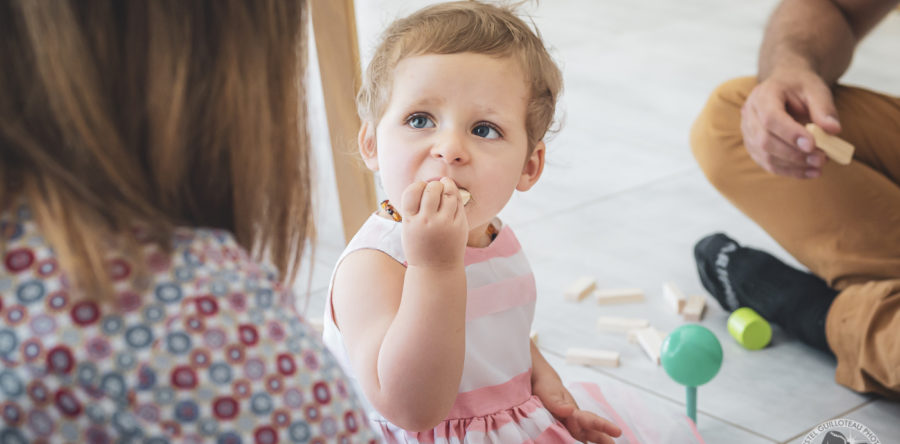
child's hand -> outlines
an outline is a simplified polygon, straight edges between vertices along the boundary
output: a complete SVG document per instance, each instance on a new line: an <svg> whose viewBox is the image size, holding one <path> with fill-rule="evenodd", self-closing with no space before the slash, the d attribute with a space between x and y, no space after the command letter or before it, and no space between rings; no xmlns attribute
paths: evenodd
<svg viewBox="0 0 900 444"><path fill-rule="evenodd" d="M580 410L569 392L557 378L545 378L541 380L534 381L532 389L534 394L541 400L544 405L567 429L572 436L579 441L603 444L614 444L612 437L617 437L621 435L621 429L609 421L591 412Z"/></svg>
<svg viewBox="0 0 900 444"><path fill-rule="evenodd" d="M446 177L438 181L413 183L407 187L401 198L402 232L402 242L409 266L424 266L440 268L462 264L468 236L468 223L458 188L453 181Z"/></svg>

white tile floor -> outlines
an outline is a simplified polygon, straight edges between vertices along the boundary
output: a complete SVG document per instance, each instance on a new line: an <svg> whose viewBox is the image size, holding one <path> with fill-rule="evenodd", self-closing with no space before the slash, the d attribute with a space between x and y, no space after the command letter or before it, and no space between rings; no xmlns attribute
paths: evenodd
<svg viewBox="0 0 900 444"><path fill-rule="evenodd" d="M565 380L630 385L652 399L683 404L684 391L622 336L596 333L594 321L598 315L641 316L667 332L684 322L662 304L661 283L672 280L688 293L703 294L692 260L692 244L705 234L721 229L741 241L787 258L784 251L710 187L694 163L687 142L689 127L713 88L725 79L754 73L757 48L774 0L546 0L527 7L564 70L566 90L561 107L566 117L562 132L549 143L548 164L541 182L531 191L516 196L501 216L514 227L531 260L538 282L539 299L535 325L543 351ZM884 443L900 438L900 405L859 395L833 383L833 360L805 347L777 329L771 347L750 353L733 341L725 329L726 314L712 300L702 324L715 332L724 349L725 361L718 376L699 390L699 430L708 443L798 443L814 426L833 418L850 417L872 428ZM312 72L310 86L314 144L318 147L319 173L318 240L310 288L309 313L320 314L331 267L343 246L323 113L317 73ZM862 44L845 82L900 95L900 64L884 62L896 59L900 29L900 14L893 14ZM638 304L604 307L563 302L560 289L580 275L594 275L603 287L643 287L649 300ZM391 20L433 1L357 0L362 59L368 60L378 33ZM623 363L616 369L597 369L565 365L562 355L571 345L621 350Z"/></svg>

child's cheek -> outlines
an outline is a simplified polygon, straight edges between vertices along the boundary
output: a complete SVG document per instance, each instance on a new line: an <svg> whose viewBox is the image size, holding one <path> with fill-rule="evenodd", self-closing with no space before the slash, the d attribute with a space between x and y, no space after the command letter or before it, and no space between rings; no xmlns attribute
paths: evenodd
<svg viewBox="0 0 900 444"><path fill-rule="evenodd" d="M388 197L392 202L399 203L403 193L406 188L415 181L415 176L411 172L409 164L403 159L389 156L384 159L381 170L381 180Z"/></svg>

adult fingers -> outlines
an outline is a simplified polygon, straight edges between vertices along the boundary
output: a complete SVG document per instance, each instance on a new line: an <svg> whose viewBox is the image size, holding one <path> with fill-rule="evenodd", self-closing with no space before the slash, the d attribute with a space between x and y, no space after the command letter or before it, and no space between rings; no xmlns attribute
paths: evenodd
<svg viewBox="0 0 900 444"><path fill-rule="evenodd" d="M838 134L841 130L841 125L838 118L838 114L835 106L832 92L824 82L807 85L805 90L806 96L806 103L811 121L830 134Z"/></svg>
<svg viewBox="0 0 900 444"><path fill-rule="evenodd" d="M784 140L775 133L768 130L759 113L752 105L748 105L742 112L741 124L745 145L749 154L762 168L771 173L790 177L807 178L819 171L824 162L824 155L820 150L815 150L809 153L799 150L797 145ZM802 142L800 146L806 146ZM812 139L803 139L807 141Z"/></svg>
<svg viewBox="0 0 900 444"><path fill-rule="evenodd" d="M821 174L821 169L810 166L801 166L799 167L792 164L786 164L775 158L771 163L772 172L775 174L786 177L791 177L801 179L809 179L819 177Z"/></svg>
<svg viewBox="0 0 900 444"><path fill-rule="evenodd" d="M811 134L785 110L785 99L772 95L763 97L753 106L756 120L759 126L758 130L782 141L790 147L808 154L813 152L815 148Z"/></svg>

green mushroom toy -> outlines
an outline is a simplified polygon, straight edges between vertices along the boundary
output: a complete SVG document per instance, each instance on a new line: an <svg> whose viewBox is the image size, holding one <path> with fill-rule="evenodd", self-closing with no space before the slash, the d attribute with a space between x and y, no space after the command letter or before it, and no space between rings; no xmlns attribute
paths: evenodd
<svg viewBox="0 0 900 444"><path fill-rule="evenodd" d="M687 388L687 415L696 423L696 411L697 387L710 381L718 372L721 366L723 358L723 351L720 343L714 334L706 328L696 324L687 324L677 328L666 337L662 345L660 358L662 365L669 376L674 380Z"/></svg>

